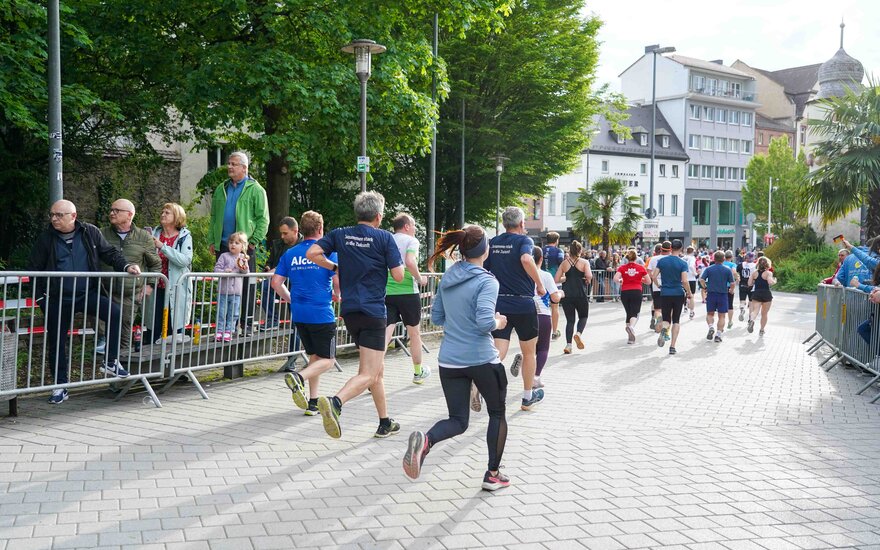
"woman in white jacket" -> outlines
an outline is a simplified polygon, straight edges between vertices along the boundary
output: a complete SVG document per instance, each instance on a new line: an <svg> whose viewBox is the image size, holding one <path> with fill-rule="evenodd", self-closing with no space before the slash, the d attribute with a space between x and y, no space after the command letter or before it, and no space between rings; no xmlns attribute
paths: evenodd
<svg viewBox="0 0 880 550"><path fill-rule="evenodd" d="M163 206L160 216L160 227L155 228L153 232L154 243L162 263L162 272L168 279L167 289L160 282L145 305L144 324L151 332L149 342L154 340L158 343L162 336L164 293L169 293L168 302L169 306L168 335L179 334L178 338L182 341L189 339L182 334L190 316L192 301L191 297L192 293L191 281L183 276L191 271L193 256L192 236L186 226L186 213L180 205L175 203L167 203Z"/></svg>

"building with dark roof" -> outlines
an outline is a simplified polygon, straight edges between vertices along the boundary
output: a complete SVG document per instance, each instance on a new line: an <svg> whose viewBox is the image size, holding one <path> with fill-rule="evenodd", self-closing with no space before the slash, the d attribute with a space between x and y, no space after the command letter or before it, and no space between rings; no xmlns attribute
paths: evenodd
<svg viewBox="0 0 880 550"><path fill-rule="evenodd" d="M795 131L794 127L791 123L790 119L776 120L768 118L757 112L755 119L755 155L766 155L769 151L769 145L771 140L775 138L782 137L786 138L789 146L795 151Z"/></svg>

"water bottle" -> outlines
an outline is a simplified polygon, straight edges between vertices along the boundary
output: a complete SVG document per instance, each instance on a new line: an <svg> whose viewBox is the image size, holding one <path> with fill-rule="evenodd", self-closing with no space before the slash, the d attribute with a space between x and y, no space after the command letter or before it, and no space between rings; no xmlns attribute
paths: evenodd
<svg viewBox="0 0 880 550"><path fill-rule="evenodd" d="M197 318L193 326L192 343L197 346L200 342L201 332L201 323L199 318Z"/></svg>
<svg viewBox="0 0 880 550"><path fill-rule="evenodd" d="M142 326L137 326L134 332L133 338L134 346L134 351L139 352L141 348L142 338Z"/></svg>

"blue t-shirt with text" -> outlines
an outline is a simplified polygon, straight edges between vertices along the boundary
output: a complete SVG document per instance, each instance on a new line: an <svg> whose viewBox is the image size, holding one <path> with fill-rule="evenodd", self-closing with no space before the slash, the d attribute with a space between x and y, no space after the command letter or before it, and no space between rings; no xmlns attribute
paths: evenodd
<svg viewBox="0 0 880 550"><path fill-rule="evenodd" d="M341 314L359 312L369 317L386 319L385 299L388 270L403 265L399 250L390 232L372 227L366 224L359 224L355 226L336 228L316 243L326 254L337 253L338 257L340 288L342 296Z"/></svg>
<svg viewBox="0 0 880 550"><path fill-rule="evenodd" d="M306 254L308 250L316 241L312 239L304 241L288 250L281 256L274 274L289 278L291 321L301 323L316 324L335 323L335 316L332 305L332 279L335 274L333 271L325 269L308 260ZM333 253L327 257L335 263L337 254Z"/></svg>
<svg viewBox="0 0 880 550"><path fill-rule="evenodd" d="M688 265L686 261L676 256L663 256L657 263L656 267L660 272L661 283L660 290L661 296L683 296L685 293L681 279L681 273L687 273L688 269Z"/></svg>
<svg viewBox="0 0 880 550"><path fill-rule="evenodd" d="M700 278L706 281L706 287L708 292L713 293L727 293L730 285L734 284L734 278L732 270L724 263L720 264L714 264L703 270Z"/></svg>
<svg viewBox="0 0 880 550"><path fill-rule="evenodd" d="M487 259L484 264L484 268L492 273L499 282L499 292L496 304L496 309L499 313L519 314L536 313L534 298L535 292L535 283L526 272L521 262L522 255L532 255L534 245L532 239L524 235L506 232L492 238L489 244L490 251Z"/></svg>

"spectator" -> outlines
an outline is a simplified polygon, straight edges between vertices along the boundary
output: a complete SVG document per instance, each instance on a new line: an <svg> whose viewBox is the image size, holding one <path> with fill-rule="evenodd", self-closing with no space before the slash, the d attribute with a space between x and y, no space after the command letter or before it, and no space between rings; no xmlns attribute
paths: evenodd
<svg viewBox="0 0 880 550"><path fill-rule="evenodd" d="M265 269L266 273L274 273L281 257L299 241L299 228L296 220L292 217L286 216L280 220L278 229L281 238L273 240ZM279 316L275 308L276 295L271 284L272 278L262 279L261 290L261 306L265 314L265 322L261 330L268 331L277 329L279 325Z"/></svg>
<svg viewBox="0 0 880 550"><path fill-rule="evenodd" d="M160 214L160 226L153 230L153 242L162 264L162 273L168 280L167 287L161 279L146 305L144 325L151 328L149 339L144 338L146 342L154 341L158 344L160 339L172 333L179 342L189 341L183 333L189 319L192 305L191 300L192 288L188 280L185 286L179 284L185 275L191 271L193 252L192 236L186 226L186 213L180 205L175 203L165 203ZM162 306L165 302L165 293L169 293L168 300L169 307L167 333L163 335L163 326L165 322L165 315Z"/></svg>
<svg viewBox="0 0 880 550"><path fill-rule="evenodd" d="M162 264L156 252L151 235L148 231L134 225L135 205L126 199L119 199L112 203L109 213L109 224L101 229L102 234L109 244L120 250L127 261L138 266L142 272L160 273ZM130 346L135 307L143 302L145 296L151 295L156 282L151 280L145 283L143 279L135 279L133 283L123 285L121 280L104 280L104 289L115 303L120 306L122 322L120 334L120 347L126 348ZM97 339L96 352L102 355L105 351L106 341L103 334ZM102 269L109 271L113 268L102 262Z"/></svg>
<svg viewBox="0 0 880 550"><path fill-rule="evenodd" d="M835 271L833 275L827 278L822 280L822 284L834 284L841 267L843 264L846 258L850 253L848 249L845 248L838 251L838 262Z"/></svg>
<svg viewBox="0 0 880 550"><path fill-rule="evenodd" d="M265 190L248 173L249 160L245 153L239 151L230 154L227 163L228 179L217 187L213 193L210 219L209 242L210 252L219 258L220 254L228 251L228 238L235 232L242 232L248 235L249 241L246 253L249 257L249 272L256 272L256 257L255 248L265 239L269 225L268 203ZM243 289L241 324L244 335L252 334L255 300L255 293L249 281Z"/></svg>
<svg viewBox="0 0 880 550"><path fill-rule="evenodd" d="M395 281L402 282L404 275L403 261L390 233L379 228L382 220L385 200L381 194L371 191L358 193L353 204L358 224L350 227L337 228L312 245L307 252L307 259L319 266L339 273L342 298L341 315L353 343L358 346L360 357L358 373L349 379L334 397L322 396L318 398L318 407L323 419L325 431L333 438L340 438L342 432L339 420L343 405L369 388L379 417L379 426L374 437L384 438L400 431L400 425L388 416L383 377L386 347L385 336L387 314L385 301L388 270ZM334 252L338 254L338 264L327 258Z"/></svg>
<svg viewBox="0 0 880 550"><path fill-rule="evenodd" d="M607 258L607 251L601 250L595 258L592 267L596 275L593 286L594 295L597 303L604 302L605 296L609 294L607 282L607 278L611 276L608 272L609 265Z"/></svg>
<svg viewBox="0 0 880 550"><path fill-rule="evenodd" d="M242 293L243 277L223 277L219 279L218 290L218 301L216 329L216 341L230 342L232 338L232 333L237 325L241 306L240 302ZM248 256L243 252L247 247L247 235L241 232L236 232L228 237L228 251L221 254L217 260L214 271L218 273L232 273L245 274L249 273Z"/></svg>
<svg viewBox="0 0 880 550"><path fill-rule="evenodd" d="M609 281L610 287L610 292L615 302L619 300L620 290L620 284L615 280L614 276L621 264L621 257L618 252L614 252L611 256L611 260L607 269L606 279Z"/></svg>
<svg viewBox="0 0 880 550"><path fill-rule="evenodd" d="M880 237L876 237L868 241L870 248L854 246L845 239L841 242L850 253L837 270L836 279L842 286L850 286L857 287L870 284L873 277L873 271L880 258Z"/></svg>
<svg viewBox="0 0 880 550"><path fill-rule="evenodd" d="M106 323L107 328L105 361L99 370L112 377L126 378L129 374L117 360L119 346L120 308L99 292L100 284L88 284L93 281L74 277L49 278L34 277L34 298L44 315L44 325L55 385L69 384L69 367L66 348L67 328L72 326L73 314L80 312L97 317ZM32 248L26 269L32 271L99 272L101 260L117 271L140 275L140 268L135 264L127 262L122 253L107 242L97 227L78 221L75 204L66 200L59 200L52 205L49 213L50 224L40 235ZM54 389L48 403L59 404L68 399L68 391L65 387Z"/></svg>

